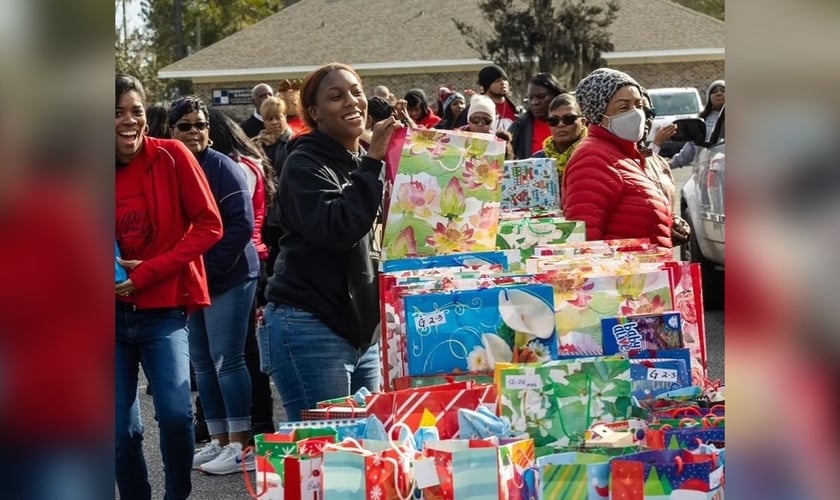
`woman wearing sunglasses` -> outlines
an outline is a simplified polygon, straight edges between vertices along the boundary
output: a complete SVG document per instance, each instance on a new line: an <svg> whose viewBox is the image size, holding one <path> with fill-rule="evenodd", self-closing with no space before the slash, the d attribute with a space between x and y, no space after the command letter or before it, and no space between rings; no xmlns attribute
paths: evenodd
<svg viewBox="0 0 840 500"><path fill-rule="evenodd" d="M471 97L470 105L467 111L467 124L459 129L471 132L484 133L491 133L491 128L496 116L496 108L495 104L488 96L477 94Z"/></svg>
<svg viewBox="0 0 840 500"><path fill-rule="evenodd" d="M223 220L223 238L204 255L211 301L210 307L192 314L189 321L189 348L211 442L194 455L193 467L210 474L230 474L242 471L243 460L248 470L255 468L253 453L243 454L243 445L249 440L251 427L251 382L244 355L249 315L255 295L259 270L258 254L252 239L254 228L254 210L246 174L232 158L210 147L208 110L203 102L195 97L184 97L172 103L169 110L169 122L174 138L183 142L195 156L205 173Z"/></svg>
<svg viewBox="0 0 840 500"><path fill-rule="evenodd" d="M549 104L547 121L552 134L543 141L543 149L534 154L533 158L551 158L555 159L561 183L568 162L573 152L583 139L587 136L586 119L582 116L577 102L573 95L566 93L556 96Z"/></svg>

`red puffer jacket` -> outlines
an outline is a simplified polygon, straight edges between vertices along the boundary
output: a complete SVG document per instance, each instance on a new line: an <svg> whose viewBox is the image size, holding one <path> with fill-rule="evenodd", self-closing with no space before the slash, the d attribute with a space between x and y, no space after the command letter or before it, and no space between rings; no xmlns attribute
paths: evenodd
<svg viewBox="0 0 840 500"><path fill-rule="evenodd" d="M619 138L600 125L590 125L589 134L576 149L570 159L563 177L562 198L565 219L585 221L588 240L631 238L649 238L654 243L662 247L671 248L672 209L667 198L656 182L646 174L646 161L634 143Z"/></svg>

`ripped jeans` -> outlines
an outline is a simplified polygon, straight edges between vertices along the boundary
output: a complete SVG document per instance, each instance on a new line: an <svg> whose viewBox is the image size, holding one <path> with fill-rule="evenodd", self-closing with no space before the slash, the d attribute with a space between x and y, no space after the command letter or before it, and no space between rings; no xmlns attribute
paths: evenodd
<svg viewBox="0 0 840 500"><path fill-rule="evenodd" d="M264 310L264 324L257 331L260 353L261 370L272 377L280 395L289 421L299 421L303 410L314 408L317 402L353 394L364 386L372 392L379 390L380 378L380 360L379 345L375 344L364 350L357 349L316 318L313 314L297 308L281 304L269 303Z"/></svg>

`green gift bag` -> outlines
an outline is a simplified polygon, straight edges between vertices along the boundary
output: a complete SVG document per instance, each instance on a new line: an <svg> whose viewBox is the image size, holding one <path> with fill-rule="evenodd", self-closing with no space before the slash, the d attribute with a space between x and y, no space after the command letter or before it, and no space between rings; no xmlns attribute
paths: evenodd
<svg viewBox="0 0 840 500"><path fill-rule="evenodd" d="M495 377L499 395L501 416L509 418L514 432L528 433L535 441L536 446L540 447L548 445L556 447L581 446L586 432L594 422L610 422L629 418L631 410L631 395L630 360L620 357L600 356L552 361L540 364L497 364Z"/></svg>

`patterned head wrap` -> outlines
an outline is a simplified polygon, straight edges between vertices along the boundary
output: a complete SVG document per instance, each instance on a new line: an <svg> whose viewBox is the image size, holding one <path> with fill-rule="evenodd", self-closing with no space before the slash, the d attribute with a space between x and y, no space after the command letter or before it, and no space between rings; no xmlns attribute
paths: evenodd
<svg viewBox="0 0 840 500"><path fill-rule="evenodd" d="M608 68L600 68L592 72L579 82L574 95L578 101L582 113L589 122L595 124L600 122L610 100L619 89L628 85L636 86L641 92L642 88L632 77L620 71Z"/></svg>

